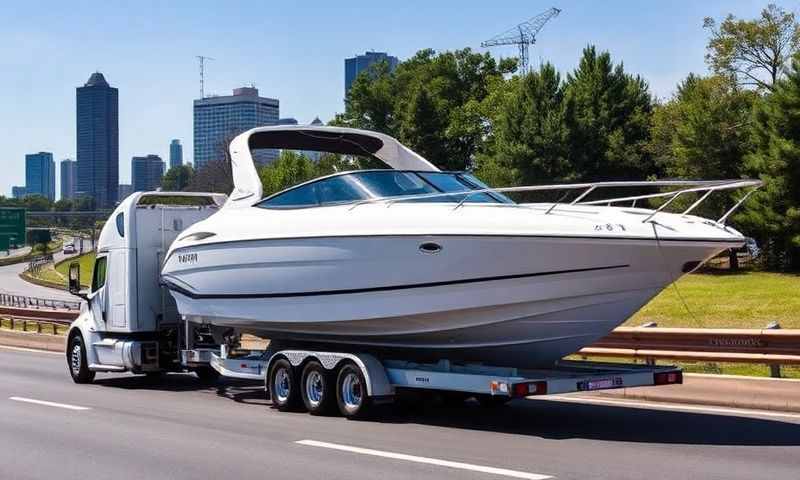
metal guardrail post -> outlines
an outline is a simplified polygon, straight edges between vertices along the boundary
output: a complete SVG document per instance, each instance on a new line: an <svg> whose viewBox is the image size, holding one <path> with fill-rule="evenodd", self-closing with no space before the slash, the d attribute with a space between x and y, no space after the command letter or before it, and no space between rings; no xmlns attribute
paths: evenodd
<svg viewBox="0 0 800 480"><path fill-rule="evenodd" d="M775 378L781 378L781 364L769 364L770 372L770 377ZM778 321L773 321L768 324L764 329L782 329Z"/></svg>

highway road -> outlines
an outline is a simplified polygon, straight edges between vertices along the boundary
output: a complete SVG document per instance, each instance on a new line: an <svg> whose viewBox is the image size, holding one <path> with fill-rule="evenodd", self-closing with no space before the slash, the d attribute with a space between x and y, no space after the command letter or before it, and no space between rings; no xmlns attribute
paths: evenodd
<svg viewBox="0 0 800 480"><path fill-rule="evenodd" d="M77 301L77 298L66 291L37 285L28 282L19 277L19 274L23 272L27 266L27 262L0 267L0 293L6 293L15 295L19 295L69 301ZM54 254L54 261L58 262L73 255L65 255L60 251ZM84 238L84 251L89 251L91 248L91 242ZM74 238L76 248L80 248L78 241L82 239Z"/></svg>
<svg viewBox="0 0 800 480"><path fill-rule="evenodd" d="M499 479L503 478L556 479L797 479L800 471L800 414L739 414L699 406L685 412L677 407L587 403L562 400L520 400L492 411L473 406L452 409L388 410L378 420L350 421L336 417L314 417L301 413L280 413L270 408L259 385L235 380L204 387L190 375L171 374L157 381L130 375L119 376L99 375L95 385L74 385L69 378L63 355L0 349L0 479L251 479L365 478L396 479Z"/></svg>

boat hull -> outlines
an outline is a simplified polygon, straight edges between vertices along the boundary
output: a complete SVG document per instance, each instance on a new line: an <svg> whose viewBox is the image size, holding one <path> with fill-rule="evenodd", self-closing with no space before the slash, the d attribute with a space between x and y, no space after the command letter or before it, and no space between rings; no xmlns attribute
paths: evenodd
<svg viewBox="0 0 800 480"><path fill-rule="evenodd" d="M645 239L496 236L407 236L274 239L201 245L175 250L165 263L162 278L172 291L180 312L191 319L240 329L278 340L355 346L366 350L377 349L398 350L434 358L443 357L522 367L545 366L601 337L620 324L691 267L735 244L709 241L660 241Z"/></svg>

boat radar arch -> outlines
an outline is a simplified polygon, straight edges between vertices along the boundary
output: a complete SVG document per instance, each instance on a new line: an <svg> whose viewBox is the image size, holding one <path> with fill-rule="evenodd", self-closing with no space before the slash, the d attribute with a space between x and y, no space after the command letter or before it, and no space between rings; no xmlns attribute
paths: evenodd
<svg viewBox="0 0 800 480"><path fill-rule="evenodd" d="M225 207L248 207L262 199L262 185L251 154L251 149L285 149L315 151L352 155L363 155L376 157L394 170L439 171L434 165L390 136L381 133L358 129L339 127L282 125L254 128L239 135L230 143L230 150L234 188Z"/></svg>

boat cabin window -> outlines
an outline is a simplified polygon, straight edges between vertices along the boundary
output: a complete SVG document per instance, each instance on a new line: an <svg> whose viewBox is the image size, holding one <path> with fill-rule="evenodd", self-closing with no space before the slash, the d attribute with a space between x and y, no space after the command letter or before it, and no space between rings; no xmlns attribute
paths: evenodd
<svg viewBox="0 0 800 480"><path fill-rule="evenodd" d="M513 203L510 199L499 193L479 193L466 196L463 192L488 188L477 179L468 174L447 172L420 172L389 170L370 170L343 173L312 181L270 196L257 205L263 208L303 208L347 203L382 198L423 196L404 201L423 202L461 202L466 198L467 203ZM435 196L439 194L447 194L452 192L453 195Z"/></svg>
<svg viewBox="0 0 800 480"><path fill-rule="evenodd" d="M106 277L106 267L107 257L103 256L104 257L98 257L96 258L93 270L92 282L91 291L96 292L105 285Z"/></svg>

